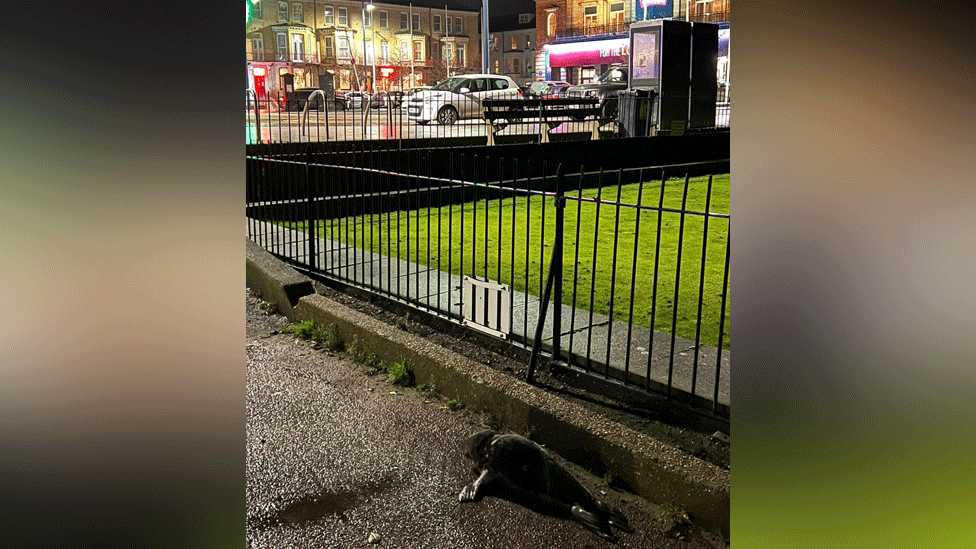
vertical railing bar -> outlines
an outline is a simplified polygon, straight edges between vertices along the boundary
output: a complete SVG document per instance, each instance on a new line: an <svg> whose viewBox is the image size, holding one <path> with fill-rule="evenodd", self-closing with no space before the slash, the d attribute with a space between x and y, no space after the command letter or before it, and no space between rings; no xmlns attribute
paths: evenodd
<svg viewBox="0 0 976 549"><path fill-rule="evenodd" d="M582 164L579 169L577 203L576 229L575 233L574 250L573 283L571 314L571 321L567 357L567 362L571 362L573 357L576 356L573 352L574 346L574 338L576 329L577 297L578 292L579 266L581 211L582 206L583 180L584 170Z"/></svg>
<svg viewBox="0 0 976 549"><path fill-rule="evenodd" d="M660 256L663 206L665 190L667 179L666 172L662 169L661 180L661 184L657 214L657 220L655 250L652 289L650 328L648 351L647 371L645 382L645 389L650 391L650 383L654 345L654 339L656 319L656 310L658 290Z"/></svg>
<svg viewBox="0 0 976 549"><path fill-rule="evenodd" d="M432 171L431 152L427 151L427 156L428 178L426 184L426 191L427 207L426 211L427 227L427 235L426 254L424 262L427 267L427 286L425 291L427 298L426 309L432 308L430 296L431 289L430 286L431 268L430 255L431 233L431 210L432 204L431 197L432 191L431 187L432 183Z"/></svg>
<svg viewBox="0 0 976 549"><path fill-rule="evenodd" d="M611 266L611 277L607 342L607 347L604 377L609 377L612 335L613 324L616 274L619 238L619 224L622 190L622 168L618 172L618 180L617 182L618 190L615 207L615 221L613 241L613 250Z"/></svg>
<svg viewBox="0 0 976 549"><path fill-rule="evenodd" d="M510 244L510 284L509 321L508 323L510 331L514 331L514 303L512 303L512 298L515 285L515 237L516 233L515 229L517 210L517 187L518 165L518 158L513 159L512 182L512 215L510 228L512 237ZM501 212L499 216L501 219Z"/></svg>
<svg viewBox="0 0 976 549"><path fill-rule="evenodd" d="M460 171L460 179L459 183L461 194L459 216L460 214L459 251L459 282L461 286L459 306L459 311L463 316L464 306L464 296L465 298L463 279L465 275L464 265L465 249L464 215L466 192L466 185L464 184L466 177L467 154L461 154L459 167Z"/></svg>
<svg viewBox="0 0 976 549"><path fill-rule="evenodd" d="M708 232L710 205L713 182L713 175L709 175L705 208L706 215L704 216L703 227L701 264L699 284L698 305L692 376L691 393L691 404L694 405L694 398L696 394L698 368L700 349L700 342L702 318L704 284L705 278L705 269L707 257Z"/></svg>
<svg viewBox="0 0 976 549"><path fill-rule="evenodd" d="M553 347L553 359L558 361L561 357L561 342L562 328L561 324L562 314L562 281L564 226L565 218L564 174L563 164L558 164L556 174L556 191L554 201L555 211L555 228L553 258L554 284Z"/></svg>
<svg viewBox="0 0 976 549"><path fill-rule="evenodd" d="M306 222L308 234L307 238L308 264L310 269L316 270L317 264L317 255L316 246L317 234L314 207L314 201L312 189L313 186L311 174L311 168L312 154L310 145L306 145L305 156L305 183L307 199L307 213Z"/></svg>
<svg viewBox="0 0 976 549"><path fill-rule="evenodd" d="M420 287L421 264L420 259L420 228L421 186L424 182L422 179L422 157L423 151L420 149L415 149L415 166L413 172L417 176L415 179L417 187L414 201L415 223L415 290L416 294L415 303L421 304L422 293Z"/></svg>
<svg viewBox="0 0 976 549"><path fill-rule="evenodd" d="M639 206L641 205L644 182L644 169L642 168L639 173L638 192L636 203L638 207L634 209L636 217L635 222L634 241L631 272L629 310L628 315L628 327L625 350L625 367L624 380L629 379L629 370L633 329L634 323L634 304L636 291L635 287L638 258L640 235L640 222L642 214L642 210Z"/></svg>
<svg viewBox="0 0 976 549"><path fill-rule="evenodd" d="M523 310L523 336L528 344L529 341L528 324L527 320L529 311L528 299L529 295L530 247L531 221L533 217L532 204L532 193L527 191L526 200L526 217L525 246L524 253L525 259L523 299L524 303ZM532 162L529 160L526 167L526 191L531 190L532 186Z"/></svg>
<svg viewBox="0 0 976 549"><path fill-rule="evenodd" d="M455 201L454 192L454 174L455 156L453 150L449 155L449 161L450 163L448 171L449 186L448 191L448 244L447 248L448 252L448 311L452 312L452 292L453 286L451 281L453 274L453 214ZM460 205L463 207L463 200Z"/></svg>
<svg viewBox="0 0 976 549"><path fill-rule="evenodd" d="M477 176L479 161L479 157L476 153L473 158L473 175L472 180L474 183L473 187L472 214L472 261L471 274L472 278L477 279L477 269L476 265L477 253L477 222L478 200L478 188L477 184L478 180Z"/></svg>
<svg viewBox="0 0 976 549"><path fill-rule="evenodd" d="M437 303L436 307L438 312L443 312L441 304L441 296L444 285L442 281L442 274L441 259L443 247L442 242L442 210L444 201L443 188L443 182L438 182L437 205L437 272ZM448 287L449 289L450 276L448 272Z"/></svg>
<svg viewBox="0 0 976 549"><path fill-rule="evenodd" d="M681 264L683 248L683 237L688 188L690 179L690 174L686 174L682 200L682 205L679 224L679 233L675 275L675 284L674 297L672 305L671 342L669 357L668 388L668 397L671 398L673 390L673 369L675 348L677 327L676 326L678 310L678 302L680 283Z"/></svg>
<svg viewBox="0 0 976 549"><path fill-rule="evenodd" d="M370 158L370 168L367 187L363 200L368 209L370 242L368 250L364 252L369 259L370 287L377 290L381 290L382 286L376 276L374 265L379 255L375 249L374 228L374 213L376 209L376 202L374 197L379 195L373 191L377 186L377 179L382 177L376 165L377 161L378 152L375 148L371 151ZM382 269L380 265L380 281L382 277Z"/></svg>
<svg viewBox="0 0 976 549"><path fill-rule="evenodd" d="M599 230L600 218L600 208L602 200L602 189L604 181L604 174L602 166L599 171L598 182L597 200L595 217L594 240L590 281L591 288L589 302L589 310L586 361L586 370L589 371L592 365L591 351L593 330L594 328L593 322L595 293L595 285L597 273L597 255L600 236Z"/></svg>
<svg viewBox="0 0 976 549"><path fill-rule="evenodd" d="M717 344L717 350L714 393L713 400L713 411L717 411L718 407L718 401L720 377L724 335L726 301L727 299L729 278L730 240L731 230L730 223L726 238L727 244L726 251L721 306L720 311L719 338Z"/></svg>

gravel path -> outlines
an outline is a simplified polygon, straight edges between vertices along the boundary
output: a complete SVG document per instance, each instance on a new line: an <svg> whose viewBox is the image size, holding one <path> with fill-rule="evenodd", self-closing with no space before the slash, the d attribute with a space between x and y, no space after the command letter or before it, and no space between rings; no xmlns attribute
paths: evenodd
<svg viewBox="0 0 976 549"><path fill-rule="evenodd" d="M685 528L674 528L673 516L633 495L610 490L598 478L567 465L594 493L609 492L599 497L620 508L637 531L632 534L623 533L618 544L604 542L574 522L544 516L506 501L490 498L476 504L458 504L459 489L474 478L470 464L461 456L461 443L472 433L481 429L476 413L448 411L439 397L423 398L416 389L390 386L380 375L372 376L341 353L329 353L276 331L288 323L282 316L263 313L260 300L247 293L246 530L248 548L314 548L325 547L472 548L495 547L538 548L634 547L700 549L726 547L705 534ZM680 530L686 540L675 537Z"/></svg>

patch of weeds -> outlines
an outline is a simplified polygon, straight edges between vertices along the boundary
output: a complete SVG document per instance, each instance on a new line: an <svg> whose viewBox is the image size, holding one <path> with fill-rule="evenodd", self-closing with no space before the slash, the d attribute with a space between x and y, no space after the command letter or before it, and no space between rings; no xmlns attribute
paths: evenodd
<svg viewBox="0 0 976 549"><path fill-rule="evenodd" d="M483 410L479 415L478 422L480 426L495 431L500 431L502 426L501 421L492 414Z"/></svg>
<svg viewBox="0 0 976 549"><path fill-rule="evenodd" d="M401 360L393 364L387 369L388 375L388 382L392 384L407 387L415 385L415 378L413 373L407 364L405 360L401 359Z"/></svg>
<svg viewBox="0 0 976 549"><path fill-rule="evenodd" d="M670 533L674 538L686 533L685 531L691 524L690 518L686 512L670 503L666 503L660 506L660 518L664 524L670 531Z"/></svg>
<svg viewBox="0 0 976 549"><path fill-rule="evenodd" d="M333 323L330 323L316 331L315 340L329 350L334 351L341 351L344 347L344 343L339 335L337 326Z"/></svg>
<svg viewBox="0 0 976 549"><path fill-rule="evenodd" d="M435 395L437 390L435 384L431 383L429 384L425 384L418 386L417 390L422 398L426 399L431 398Z"/></svg>
<svg viewBox="0 0 976 549"><path fill-rule="evenodd" d="M460 399L455 397L447 401L446 404L447 409L454 411L462 410L465 406L460 400Z"/></svg>
<svg viewBox="0 0 976 549"><path fill-rule="evenodd" d="M352 342L346 348L346 350L352 360L367 367L367 372L370 376L386 370L381 360L374 352L368 350L362 345L357 336L353 336Z"/></svg>
<svg viewBox="0 0 976 549"><path fill-rule="evenodd" d="M314 320L307 320L296 324L290 324L285 326L280 330L284 333L289 333L300 339L307 340L312 339L315 331Z"/></svg>
<svg viewBox="0 0 976 549"><path fill-rule="evenodd" d="M282 328L282 332L292 334L299 339L308 340L313 340L330 350L342 350L343 346L343 342L338 333L337 326L333 323L324 326L316 324L313 320L308 320L295 324L289 324Z"/></svg>
<svg viewBox="0 0 976 549"><path fill-rule="evenodd" d="M616 477L608 470L603 476L603 480L608 487L612 486L616 480Z"/></svg>
<svg viewBox="0 0 976 549"><path fill-rule="evenodd" d="M276 303L262 300L260 307L263 312L268 315L274 314L278 312L278 307Z"/></svg>

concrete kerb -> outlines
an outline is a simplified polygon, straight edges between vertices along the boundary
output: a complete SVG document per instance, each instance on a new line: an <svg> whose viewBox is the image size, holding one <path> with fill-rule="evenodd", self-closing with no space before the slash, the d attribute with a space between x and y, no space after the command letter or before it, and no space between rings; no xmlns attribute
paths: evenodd
<svg viewBox="0 0 976 549"><path fill-rule="evenodd" d="M302 296L316 293L310 280L291 268L251 240L246 239L246 285L266 301L274 303L278 306L278 310L293 323L296 319L294 308Z"/></svg>
<svg viewBox="0 0 976 549"><path fill-rule="evenodd" d="M532 439L578 465L599 475L609 472L621 480L628 489L655 504L670 504L686 511L697 525L729 539L730 521L729 472L626 427L594 415L575 403L565 400L424 339L368 316L318 294L310 293L299 298L293 310L295 319L336 325L339 336L348 344L354 341L387 363L406 360L413 372L417 383L433 385L439 393L449 398L457 398L470 409L488 414L505 428L518 433L530 433ZM275 287L295 284L296 276L305 278L258 246L256 251L248 245L248 284L253 290L252 280ZM286 299L285 303L277 302L281 308L292 308L283 290L263 293L265 299ZM253 255L267 254L263 258L251 260ZM263 273L251 275L252 269Z"/></svg>

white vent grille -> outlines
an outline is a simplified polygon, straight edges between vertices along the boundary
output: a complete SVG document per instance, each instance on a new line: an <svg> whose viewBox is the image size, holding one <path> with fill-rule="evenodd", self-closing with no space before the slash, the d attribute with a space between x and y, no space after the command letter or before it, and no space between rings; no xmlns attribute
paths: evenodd
<svg viewBox="0 0 976 549"><path fill-rule="evenodd" d="M484 281L466 276L463 279L463 324L484 332L503 338L508 338L511 330L511 308L512 296L510 286L490 281Z"/></svg>

